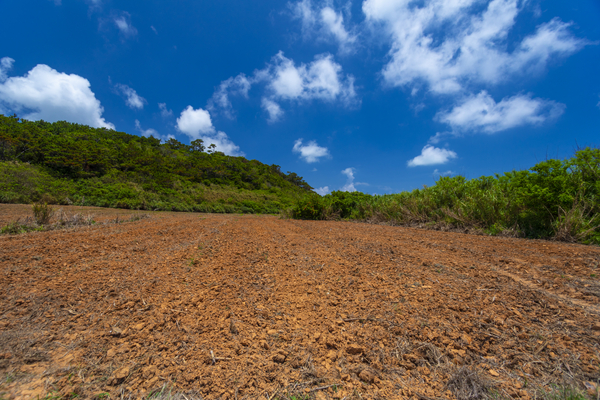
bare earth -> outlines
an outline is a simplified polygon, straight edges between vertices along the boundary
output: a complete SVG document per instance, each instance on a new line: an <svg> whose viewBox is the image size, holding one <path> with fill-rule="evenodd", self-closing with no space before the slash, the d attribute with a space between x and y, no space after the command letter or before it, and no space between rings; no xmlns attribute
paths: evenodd
<svg viewBox="0 0 600 400"><path fill-rule="evenodd" d="M367 399L414 399L457 398L465 385L490 388L500 396L532 399L551 383L568 383L582 388L585 381L597 382L600 376L600 251L598 247L533 240L498 238L357 223L284 220L271 216L156 213L141 221L0 237L0 398L23 399L41 398L53 391L67 398L77 393L80 398L140 398L165 386L193 398L218 399L360 398ZM0 224L31 214L28 206L0 205ZM94 213L100 222L131 216L133 211L80 208L76 210Z"/></svg>

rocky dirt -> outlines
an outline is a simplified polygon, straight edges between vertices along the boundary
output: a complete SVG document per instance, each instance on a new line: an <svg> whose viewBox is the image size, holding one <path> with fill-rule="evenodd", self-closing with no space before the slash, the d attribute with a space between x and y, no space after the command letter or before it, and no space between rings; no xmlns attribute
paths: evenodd
<svg viewBox="0 0 600 400"><path fill-rule="evenodd" d="M284 220L271 216L153 213L147 220L0 237L0 399L56 398L142 398L163 387L186 395L187 399L402 399L477 398L477 393L505 398L536 398L555 383L592 391L600 376L600 248L535 240L497 238L358 223ZM0 205L1 224L30 213L28 206ZM97 214L99 221L133 214L129 210L78 209Z"/></svg>

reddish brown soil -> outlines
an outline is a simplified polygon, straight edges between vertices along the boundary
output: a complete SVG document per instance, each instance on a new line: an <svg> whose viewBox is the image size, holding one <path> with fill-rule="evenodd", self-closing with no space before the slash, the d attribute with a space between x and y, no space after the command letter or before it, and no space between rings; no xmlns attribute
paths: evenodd
<svg viewBox="0 0 600 400"><path fill-rule="evenodd" d="M477 386L487 386L501 396L532 398L551 383L579 385L600 377L600 251L598 247L530 240L498 238L356 223L283 220L270 216L256 216L153 213L148 220L0 237L0 393L6 398L31 399L55 391L67 398L73 392L87 399L108 392L112 398L140 398L163 386L208 399L289 399L292 394L306 398L417 398L456 398L460 366L468 366ZM0 205L0 220L4 223L30 212L27 206ZM102 221L132 212L95 209Z"/></svg>

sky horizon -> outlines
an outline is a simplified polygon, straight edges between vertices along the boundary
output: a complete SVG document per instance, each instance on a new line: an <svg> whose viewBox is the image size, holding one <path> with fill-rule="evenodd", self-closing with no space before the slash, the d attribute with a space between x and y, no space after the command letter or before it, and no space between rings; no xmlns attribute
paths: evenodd
<svg viewBox="0 0 600 400"><path fill-rule="evenodd" d="M599 146L600 126L600 2L584 0L575 4L545 0L318 0L245 2L234 1L202 2L183 0L174 4L153 0L137 3L102 0L22 0L5 4L0 51L0 114L13 115L30 120L69 121L167 140L171 136L184 143L200 138L229 155L242 155L298 173L320 194L341 190L380 194L399 192L432 185L439 176L462 175L469 178L529 168L546 158L569 158L578 147Z"/></svg>

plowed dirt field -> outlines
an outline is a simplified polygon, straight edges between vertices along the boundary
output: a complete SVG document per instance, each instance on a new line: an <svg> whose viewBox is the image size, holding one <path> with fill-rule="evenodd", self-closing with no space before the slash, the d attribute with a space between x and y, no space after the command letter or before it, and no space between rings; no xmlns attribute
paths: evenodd
<svg viewBox="0 0 600 400"><path fill-rule="evenodd" d="M467 398L469 392L497 393L498 398L535 398L553 383L592 388L600 376L600 251L598 247L533 240L498 238L358 223L284 220L271 216L151 213L150 218L137 221L0 237L0 399L30 399L49 395L86 398L143 398L156 389L169 388L190 398L219 399L411 399ZM0 224L30 214L29 206L0 205ZM100 222L133 214L125 210L77 209L94 213Z"/></svg>

